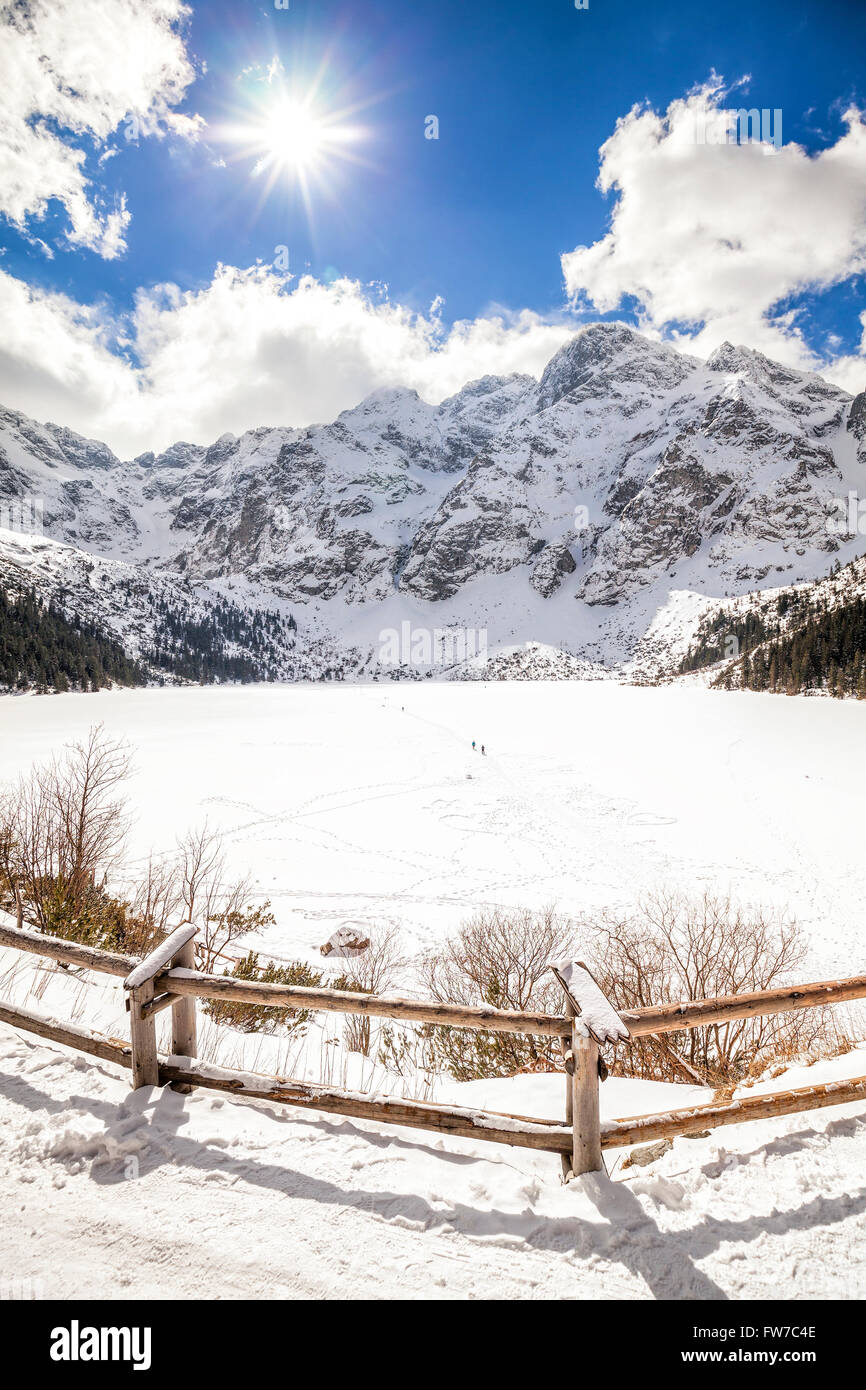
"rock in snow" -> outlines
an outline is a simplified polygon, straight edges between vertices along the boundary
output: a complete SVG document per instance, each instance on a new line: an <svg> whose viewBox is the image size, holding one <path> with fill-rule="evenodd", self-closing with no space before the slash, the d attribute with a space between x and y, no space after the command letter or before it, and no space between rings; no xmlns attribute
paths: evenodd
<svg viewBox="0 0 866 1390"><path fill-rule="evenodd" d="M370 941L360 930L351 927L345 926L335 931L325 944L321 946L320 952L324 957L333 954L339 956L347 956L358 955L369 949Z"/></svg>

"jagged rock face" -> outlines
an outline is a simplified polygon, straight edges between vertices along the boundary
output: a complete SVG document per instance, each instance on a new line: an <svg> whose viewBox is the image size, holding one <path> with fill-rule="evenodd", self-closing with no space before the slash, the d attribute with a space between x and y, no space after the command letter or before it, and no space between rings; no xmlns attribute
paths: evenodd
<svg viewBox="0 0 866 1390"><path fill-rule="evenodd" d="M543 373L539 386L537 408L545 411L566 398L576 403L592 398L606 397L618 384L645 388L656 393L672 389L684 382L697 362L672 350L641 339L642 351L634 352L636 335L632 330L617 324L599 324L581 333L555 355Z"/></svg>
<svg viewBox="0 0 866 1390"><path fill-rule="evenodd" d="M282 430L258 431L234 441L219 460L205 459L201 471L211 470L211 484L184 496L172 525L197 532L193 543L175 562L187 571L211 579L235 572L257 580L285 598L303 601L341 596L350 601L377 601L393 590L410 543L480 447L513 417L524 396L536 386L530 377L486 378L433 408L411 390L378 391L331 424L298 431Z"/></svg>
<svg viewBox="0 0 866 1390"><path fill-rule="evenodd" d="M781 573L785 582L822 575L835 552L863 546L863 540L840 538L826 523L835 499L863 486L860 469L866 460L866 393L854 399L815 376L790 370L748 349L724 344L704 363L617 324L595 324L581 331L554 356L538 382L524 376L482 378L435 407L405 388L378 391L331 423L303 428L258 428L204 445L186 443L121 464L107 448L54 425L41 426L12 411L0 412L0 499L27 491L45 498L45 533L86 550L195 583L247 583L318 615L346 604L345 627L379 603L442 604L453 616L480 591L478 581L495 578L498 609L530 615L566 597L584 604L583 615L619 613L629 631L674 588L721 594L743 592Z"/></svg>
<svg viewBox="0 0 866 1390"><path fill-rule="evenodd" d="M866 390L855 396L851 404L847 422L847 428L854 433L857 438L862 438L866 433Z"/></svg>
<svg viewBox="0 0 866 1390"><path fill-rule="evenodd" d="M760 582L772 567L787 567L791 557L802 557L807 545L821 554L830 554L838 547L826 524L828 500L839 493L841 478L831 449L806 435L778 430L775 416L763 416L738 384L710 398L698 421L686 425L663 450L658 466L650 472L642 486L631 477L606 499L606 512L615 514L618 503L623 502L617 525L609 527L599 539L594 560L579 593L589 603L613 604L657 580L663 571L677 578L684 563L703 551L704 569L715 573L720 587ZM756 563L751 552L757 547L769 553Z"/></svg>
<svg viewBox="0 0 866 1390"><path fill-rule="evenodd" d="M769 570L795 568L808 552L820 567L839 544L825 525L831 499L845 490L832 445L842 426L846 396L824 382L786 369L744 349L723 348L705 365L615 325L595 325L558 352L542 377L534 403L474 459L464 478L416 533L400 586L420 599L449 599L473 578L526 567L531 586L546 597L560 589L565 576L540 555L548 544L568 533L581 535L580 558L568 575L575 596L592 605L615 605L666 580L690 583L707 579L721 588L761 581Z"/></svg>
<svg viewBox="0 0 866 1390"><path fill-rule="evenodd" d="M530 583L537 593L546 598L550 597L560 586L565 576L574 572L577 567L568 542L561 541L548 544L541 553L540 557L531 572Z"/></svg>
<svg viewBox="0 0 866 1390"><path fill-rule="evenodd" d="M695 555L707 534L720 531L733 504L733 477L728 473L710 471L698 458L686 454L676 440L665 450L660 463L647 482L623 508L618 527L609 529L601 539L594 564L585 579L581 594L589 603L616 603L633 585L650 583L659 569Z"/></svg>
<svg viewBox="0 0 866 1390"><path fill-rule="evenodd" d="M65 428L49 423L41 425L18 412L0 407L0 425L4 438L3 457L15 461L14 455L19 452L22 459L43 464L47 470L55 470L65 465L85 466L90 470L116 467L119 461L106 444L84 438Z"/></svg>
<svg viewBox="0 0 866 1390"><path fill-rule="evenodd" d="M751 349L724 343L710 355L705 365L708 369L752 383L791 414L805 416L813 413L815 408L828 407L834 412L837 423L839 418L838 408L848 397L820 377L788 368Z"/></svg>
<svg viewBox="0 0 866 1390"><path fill-rule="evenodd" d="M857 442L857 453L858 461L862 464L866 464L866 390L856 395L851 403L846 424L849 431Z"/></svg>
<svg viewBox="0 0 866 1390"><path fill-rule="evenodd" d="M533 513L525 496L513 488L510 472L481 454L472 464L465 479L451 490L434 515L418 530L400 580L400 588L422 599L437 600L451 597L467 582L481 574L501 574L522 563L540 545L532 536Z"/></svg>
<svg viewBox="0 0 866 1390"><path fill-rule="evenodd" d="M141 537L136 519L124 495L122 465L106 445L85 438L52 423L42 426L15 411L0 409L0 498L38 498L45 532L91 551L112 551L118 543L134 546Z"/></svg>

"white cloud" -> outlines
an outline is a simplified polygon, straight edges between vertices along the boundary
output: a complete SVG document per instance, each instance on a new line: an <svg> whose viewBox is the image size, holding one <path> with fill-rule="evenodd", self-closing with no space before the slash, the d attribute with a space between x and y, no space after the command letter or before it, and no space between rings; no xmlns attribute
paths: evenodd
<svg viewBox="0 0 866 1390"><path fill-rule="evenodd" d="M223 433L261 425L297 425L330 420L378 387L400 384L417 389L424 398L435 402L485 373L539 372L574 330L574 325L546 322L535 313L498 311L442 329L435 304L426 316L392 303L382 291L366 291L356 282L341 279L327 286L307 276L293 286L267 266L243 270L219 266L209 286L186 294L171 285L139 294L134 315L120 325L100 310L84 308L64 296L46 294L0 272L0 317L5 327L0 359L3 402L41 420L50 418L108 443L122 456L164 447L179 439L208 443ZM132 350L135 362L117 354L118 343Z"/></svg>
<svg viewBox="0 0 866 1390"><path fill-rule="evenodd" d="M85 171L88 142L103 143L124 120L135 120L139 134L196 135L201 121L174 111L194 77L179 28L189 12L180 0L33 0L23 5L13 0L0 0L0 211L20 228L43 216L51 199L63 204L69 220L68 241L111 260L125 249L124 232L131 219L123 197L114 208L106 208Z"/></svg>
<svg viewBox="0 0 866 1390"><path fill-rule="evenodd" d="M823 374L853 394L861 392L866 388L866 310L859 315L861 334L858 353L835 356L829 367L823 370Z"/></svg>
<svg viewBox="0 0 866 1390"><path fill-rule="evenodd" d="M715 80L670 105L665 115L637 106L618 122L614 133L602 147L598 188L615 196L609 232L592 246L581 246L561 257L566 286L573 303L605 312L616 310L628 295L636 298L641 329L678 340L691 351L704 355L724 340L747 344L789 364L853 379L858 359L822 360L806 346L795 315L779 313L777 305L789 295L825 290L866 269L866 122L854 107L845 112L846 130L833 145L812 156L797 144L709 143L724 122L723 103L731 93ZM727 106L740 108L749 104L738 94ZM701 143L700 129L708 130L709 139ZM859 368L862 389L864 363Z"/></svg>

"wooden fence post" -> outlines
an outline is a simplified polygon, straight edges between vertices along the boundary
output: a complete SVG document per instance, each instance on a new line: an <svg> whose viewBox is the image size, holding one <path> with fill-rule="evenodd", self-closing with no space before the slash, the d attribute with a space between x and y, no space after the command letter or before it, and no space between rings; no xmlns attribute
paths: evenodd
<svg viewBox="0 0 866 1390"><path fill-rule="evenodd" d="M159 1084L159 1078L156 1039L155 1017L153 1013L143 1013L143 1006L154 999L154 985L152 979L129 991L129 1006L132 1055L132 1088L136 1089L146 1086L155 1086Z"/></svg>
<svg viewBox="0 0 866 1390"><path fill-rule="evenodd" d="M574 1057L571 1038L561 1037L559 1041L565 1072L565 1117L567 1126L573 1130L574 1061ZM574 1177L574 1139L572 1133L572 1148L570 1152L561 1154L562 1177L564 1182L568 1182ZM572 1028L575 1011L570 1001L566 996L565 1005L565 1012L572 1020Z"/></svg>
<svg viewBox="0 0 866 1390"><path fill-rule="evenodd" d="M550 968L563 990L566 1013L571 1020L571 1044L563 1047L567 1081L566 1120L572 1127L571 1172L568 1171L566 1155L561 1156L564 1180L589 1172L603 1172L599 1101L600 1060L599 1045L629 1039L628 1029L583 962L575 960L550 962Z"/></svg>
<svg viewBox="0 0 866 1390"><path fill-rule="evenodd" d="M572 1122L573 1138L572 1171L574 1176L589 1172L603 1171L599 1103L599 1053L597 1044L577 1017L572 1021L572 1038L571 1049L574 1061L574 1073L572 1079Z"/></svg>
<svg viewBox="0 0 866 1390"><path fill-rule="evenodd" d="M183 1056L195 1055L195 998L176 999L168 992L155 997L155 980L175 962L180 964L192 959L194 964L193 941L197 928L190 922L182 924L142 960L138 962L125 978L124 984L129 993L128 1002L131 1028L133 1089L148 1085L159 1085L159 1067L156 1042L155 1015L170 1003L173 1011L173 1049ZM179 1011L178 1005L192 1005Z"/></svg>
<svg viewBox="0 0 866 1390"><path fill-rule="evenodd" d="M194 1058L197 1054L196 996L176 996L172 1005L172 1053L177 1056ZM172 964L177 967L195 969L195 946L194 941L191 937L174 956ZM172 1089L184 1093L189 1093L192 1089L191 1085L179 1082L172 1082Z"/></svg>

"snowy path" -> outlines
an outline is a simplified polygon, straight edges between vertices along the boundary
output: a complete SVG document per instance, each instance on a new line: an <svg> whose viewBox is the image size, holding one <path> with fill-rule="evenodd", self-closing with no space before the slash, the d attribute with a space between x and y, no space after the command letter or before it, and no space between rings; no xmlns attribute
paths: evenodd
<svg viewBox="0 0 866 1390"><path fill-rule="evenodd" d="M590 1177L563 1189L554 1157L327 1117L201 1093L183 1097L166 1090L131 1093L115 1069L0 1027L0 1193L4 1214L0 1235L1 1267L48 1297L479 1298L862 1298L866 1283L866 1115L858 1105L724 1130L707 1140L682 1140L650 1170L616 1170L613 1184ZM524 1078L455 1088L455 1096L499 1106L527 1107L527 1091L537 1089L538 1113L549 1111L562 1078ZM866 1071L863 1050L785 1078L792 1084ZM622 1114L624 1088L637 1087L630 1109L649 1108L653 1087L621 1081L614 1102ZM667 1105L672 1087L660 1087L658 1103Z"/></svg>

